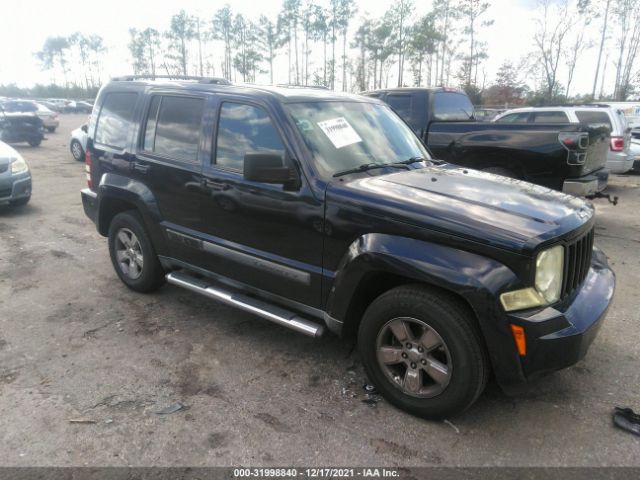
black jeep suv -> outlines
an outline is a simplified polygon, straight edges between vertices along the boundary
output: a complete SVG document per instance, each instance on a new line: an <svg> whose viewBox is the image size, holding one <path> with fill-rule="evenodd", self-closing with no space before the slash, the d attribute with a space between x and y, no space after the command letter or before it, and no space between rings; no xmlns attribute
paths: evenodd
<svg viewBox="0 0 640 480"><path fill-rule="evenodd" d="M480 396L491 370L503 388L516 386L542 373L566 367L582 358L596 334L613 295L615 281L604 254L594 246L594 210L585 200L521 181L433 161L415 133L386 105L377 99L336 93L321 89L230 85L214 80L147 81L132 77L111 80L99 93L89 125L86 158L88 188L82 191L84 210L107 240L116 275L131 289L147 293L168 282L259 315L273 322L316 337L326 328L337 334L355 336L368 377L392 404L427 418L441 418L463 411Z"/></svg>

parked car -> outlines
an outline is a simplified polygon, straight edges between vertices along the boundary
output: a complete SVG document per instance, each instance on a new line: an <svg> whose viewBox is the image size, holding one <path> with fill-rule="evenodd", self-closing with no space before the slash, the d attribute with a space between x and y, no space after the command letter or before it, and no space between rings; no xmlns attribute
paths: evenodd
<svg viewBox="0 0 640 480"><path fill-rule="evenodd" d="M608 171L604 169L609 141L607 128L603 126L597 127L585 126L568 123L508 124L475 121L473 105L465 93L456 89L439 87L435 88L406 88L386 89L363 93L367 96L381 99L390 105L408 124L437 158L463 166L524 180L579 196L590 196L605 189L608 179Z"/></svg>
<svg viewBox="0 0 640 480"><path fill-rule="evenodd" d="M71 132L70 147L71 153L75 160L80 161L85 161L85 153L87 138L88 125L85 124L80 127L75 129Z"/></svg>
<svg viewBox="0 0 640 480"><path fill-rule="evenodd" d="M625 173L633 167L633 160L628 154L631 137L631 131L621 110L606 106L563 106L561 107L542 107L536 108L532 107L509 110L496 117L493 121L499 123L528 123L549 122L583 124L606 124L611 130L610 146L607 156L606 168L612 173Z"/></svg>
<svg viewBox="0 0 640 480"><path fill-rule="evenodd" d="M36 114L42 119L44 126L49 133L53 133L58 127L60 122L59 121L58 114L45 106L41 104L37 103L37 109Z"/></svg>
<svg viewBox="0 0 640 480"><path fill-rule="evenodd" d="M87 101L77 101L76 104L75 112L78 113L91 113L93 108L93 103L91 103Z"/></svg>
<svg viewBox="0 0 640 480"><path fill-rule="evenodd" d="M0 141L11 143L27 142L34 147L39 146L44 138L44 125L42 120L34 113L12 113L4 111L3 105L0 105Z"/></svg>
<svg viewBox="0 0 640 480"><path fill-rule="evenodd" d="M632 139L629 151L629 155L631 156L634 161L633 168L636 172L640 172L640 139L636 139Z"/></svg>
<svg viewBox="0 0 640 480"><path fill-rule="evenodd" d="M13 206L17 206L26 205L29 201L31 196L32 184L31 174L28 165L21 155L13 148L0 140L0 204L9 204Z"/></svg>
<svg viewBox="0 0 640 480"><path fill-rule="evenodd" d="M107 240L114 270L124 284L137 292L151 292L168 282L247 311L304 334L318 337L326 328L338 334L356 337L360 356L370 380L390 403L427 418L446 418L469 407L482 392L490 373L507 389L546 372L566 367L583 357L596 334L612 298L615 281L604 254L594 246L594 209L587 201L524 182L430 160L429 152L401 119L380 100L319 89L232 85L223 80L177 81L146 81L136 76L111 81L100 90L88 129L86 164L88 187L81 192L84 211ZM222 195L236 202L232 209L218 199ZM268 198L269 209L255 208Z"/></svg>

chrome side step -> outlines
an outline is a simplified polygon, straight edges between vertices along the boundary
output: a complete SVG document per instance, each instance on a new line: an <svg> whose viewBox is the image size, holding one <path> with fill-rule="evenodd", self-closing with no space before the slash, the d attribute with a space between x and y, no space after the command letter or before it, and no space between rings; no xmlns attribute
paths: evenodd
<svg viewBox="0 0 640 480"><path fill-rule="evenodd" d="M320 337L324 332L324 326L302 317L295 313L260 300L241 294L231 293L211 284L207 279L200 279L183 272L172 272L166 275L167 282L187 289L257 315L278 324L312 337Z"/></svg>

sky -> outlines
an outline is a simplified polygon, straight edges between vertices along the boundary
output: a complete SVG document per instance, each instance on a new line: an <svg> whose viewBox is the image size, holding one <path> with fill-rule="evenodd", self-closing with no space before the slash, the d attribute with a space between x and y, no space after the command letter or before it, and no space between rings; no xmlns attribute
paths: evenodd
<svg viewBox="0 0 640 480"><path fill-rule="evenodd" d="M76 31L102 35L108 50L101 66L107 77L132 73L129 54L127 47L130 27L144 28L150 26L162 31L168 27L170 17L181 8L205 18L212 18L213 12L228 2L221 0L181 0L177 2L163 2L144 0L108 0L102 3L64 0L24 0L20 2L3 0L0 4L2 23L0 27L0 84L15 83L21 86L30 86L36 83L50 83L50 74L42 71L33 54L41 48L47 36L69 35ZM515 61L533 52L534 16L535 0L490 0L491 6L483 18L494 20L495 24L482 30L479 38L487 42L489 57L484 64L487 84L492 82L499 67L506 59ZM591 93L597 53L594 49L585 53L578 63L571 93ZM234 11L255 19L262 13L275 19L283 0L232 0L231 4ZM370 0L356 0L358 11L354 18L354 30L363 13L367 12L374 18L382 15L391 5L392 1ZM276 59L276 83L287 82L286 56L282 54ZM613 88L613 55L609 55L605 81L605 92ZM428 0L415 1L415 19L428 12L432 3ZM598 21L587 29L585 41L597 39L600 25ZM560 82L566 83L566 67L561 65ZM257 77L258 82L268 82L267 74ZM391 86L395 74L391 74L390 81Z"/></svg>

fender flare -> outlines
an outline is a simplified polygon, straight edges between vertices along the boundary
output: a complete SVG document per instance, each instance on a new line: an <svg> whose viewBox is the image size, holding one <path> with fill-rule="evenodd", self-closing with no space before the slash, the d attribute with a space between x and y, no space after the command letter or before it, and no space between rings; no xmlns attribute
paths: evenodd
<svg viewBox="0 0 640 480"><path fill-rule="evenodd" d="M147 228L155 233L160 231L159 224L161 217L157 202L151 190L143 183L121 175L112 173L105 173L101 178L98 190L97 221L97 229L102 235L106 236L109 228L109 223L107 220L109 217L110 209L114 201L118 202L122 202L133 205L138 211L142 217Z"/></svg>
<svg viewBox="0 0 640 480"><path fill-rule="evenodd" d="M498 300L500 293L522 287L522 282L510 268L495 259L444 245L421 240L384 234L372 233L361 236L352 243L340 263L328 296L326 311L329 319L333 320L335 330L339 328L343 333L354 322L359 323L360 318L348 318L351 301L362 284L367 282L370 274L390 274L405 278L414 283L420 283L453 293L464 300L476 316L494 367L510 365L512 372L518 376L521 367L506 315L503 311Z"/></svg>

